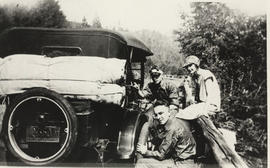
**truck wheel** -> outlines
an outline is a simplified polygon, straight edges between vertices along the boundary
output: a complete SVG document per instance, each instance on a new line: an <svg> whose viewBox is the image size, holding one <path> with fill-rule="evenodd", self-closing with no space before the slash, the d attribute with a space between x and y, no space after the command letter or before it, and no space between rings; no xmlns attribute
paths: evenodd
<svg viewBox="0 0 270 168"><path fill-rule="evenodd" d="M141 117L140 115L139 123L136 129L135 135L134 146L134 155L132 159L132 163L135 165L137 161L138 157L137 153L136 152L137 143L138 143L141 132L141 131L143 127L147 122L147 118L143 115Z"/></svg>
<svg viewBox="0 0 270 168"><path fill-rule="evenodd" d="M77 139L77 119L74 110L64 97L53 91L43 88L35 88L20 94L7 109L3 119L3 136L6 147L9 153L18 160L26 164L39 166L40 165L48 165L62 160L69 155Z"/></svg>

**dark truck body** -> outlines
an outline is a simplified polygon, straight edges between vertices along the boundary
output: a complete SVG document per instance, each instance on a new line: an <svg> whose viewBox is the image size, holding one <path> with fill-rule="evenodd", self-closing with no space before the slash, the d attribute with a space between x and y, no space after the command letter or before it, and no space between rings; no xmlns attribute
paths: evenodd
<svg viewBox="0 0 270 168"><path fill-rule="evenodd" d="M125 69L126 77L122 83L126 88L126 94L124 102L121 106L94 102L90 100L78 99L76 96L68 98L53 91L42 88L33 88L23 93L19 94L5 95L7 108L3 120L2 136L6 145L9 156L15 160L31 165L47 165L62 161L74 154L79 157L81 147L89 149L95 149L100 162L104 161L104 153L113 153L115 157L122 159L132 159L134 156L134 148L141 126L146 120L143 114L143 110L140 106L140 101L137 101L134 91L130 85L134 80L133 72L136 71L140 77L135 79L142 87L144 83L144 65L147 56L154 55L141 41L126 33L118 33L113 31L101 29L84 29L80 30L68 29L34 28L20 27L7 30L0 35L0 57L4 58L7 56L15 54L34 54L45 55L49 57L66 56L96 56L106 58L126 59L126 65Z"/></svg>

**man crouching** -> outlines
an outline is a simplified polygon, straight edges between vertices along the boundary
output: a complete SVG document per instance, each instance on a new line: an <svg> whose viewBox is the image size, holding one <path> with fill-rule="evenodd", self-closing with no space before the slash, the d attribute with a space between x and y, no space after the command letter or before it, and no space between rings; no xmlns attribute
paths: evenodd
<svg viewBox="0 0 270 168"><path fill-rule="evenodd" d="M192 135L188 121L177 118L172 114L170 114L169 110L168 103L161 101L157 101L154 106L153 122L148 125L148 131L145 136L149 139L151 143L154 147L153 150L149 149L147 144L137 144L137 154L143 156L138 158L138 159L135 167L139 168L140 167L150 168L159 167L157 168L166 167L198 167L194 162L194 157L196 153L196 144L193 135Z"/></svg>

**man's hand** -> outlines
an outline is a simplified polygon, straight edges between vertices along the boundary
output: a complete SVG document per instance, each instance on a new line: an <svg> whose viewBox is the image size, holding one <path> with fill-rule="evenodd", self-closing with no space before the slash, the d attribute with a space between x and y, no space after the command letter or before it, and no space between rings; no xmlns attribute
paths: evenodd
<svg viewBox="0 0 270 168"><path fill-rule="evenodd" d="M138 142L137 147L137 152L141 153L143 155L146 153L147 149L147 145L139 144Z"/></svg>
<svg viewBox="0 0 270 168"><path fill-rule="evenodd" d="M140 86L135 82L133 82L132 81L131 86L138 90L138 94L143 98L144 98L144 93L140 90Z"/></svg>
<svg viewBox="0 0 270 168"><path fill-rule="evenodd" d="M140 89L139 85L135 82L133 82L131 83L132 87L133 87L138 90L140 90Z"/></svg>
<svg viewBox="0 0 270 168"><path fill-rule="evenodd" d="M169 105L169 109L170 111L175 110L178 108L176 105Z"/></svg>

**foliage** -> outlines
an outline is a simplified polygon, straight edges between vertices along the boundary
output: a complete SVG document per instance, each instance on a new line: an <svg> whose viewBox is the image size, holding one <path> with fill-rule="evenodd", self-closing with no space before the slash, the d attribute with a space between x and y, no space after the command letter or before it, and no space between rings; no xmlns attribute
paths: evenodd
<svg viewBox="0 0 270 168"><path fill-rule="evenodd" d="M149 58L146 63L146 73L150 67L154 65L156 65L160 68L167 74L177 74L181 75L182 71L183 70L179 67L182 67L183 59L178 50L177 42L175 41L171 38L154 31L146 30L144 30L133 33L140 39L149 47L154 54L154 56Z"/></svg>
<svg viewBox="0 0 270 168"><path fill-rule="evenodd" d="M69 28L75 29L84 28L85 24L84 26L85 23L81 22L83 23L71 21L67 21L67 25L66 23L68 29Z"/></svg>
<svg viewBox="0 0 270 168"><path fill-rule="evenodd" d="M0 8L0 32L8 27L9 23L9 17L6 9L1 7Z"/></svg>
<svg viewBox="0 0 270 168"><path fill-rule="evenodd" d="M102 25L100 20L99 17L95 17L93 20L92 25L93 28L102 28Z"/></svg>
<svg viewBox="0 0 270 168"><path fill-rule="evenodd" d="M216 119L225 126L237 130L239 142L239 151L255 154L259 156L266 156L267 132L267 104L266 99L267 95L266 88L266 16L262 16L250 17L228 8L225 4L209 2L194 2L191 6L193 10L192 15L182 14L181 17L183 27L176 31L181 49L181 51L185 56L190 55L197 55L202 61L203 67L209 69L215 73L219 81L222 92L222 105L223 111ZM241 148L240 146L248 146L248 148Z"/></svg>
<svg viewBox="0 0 270 168"><path fill-rule="evenodd" d="M36 7L35 7L31 9L26 8L28 7L16 5L18 6L0 6L0 32L7 28L18 26L33 27L52 27L57 28L66 27L67 25L66 17L60 9L60 7L57 1L53 0L43 0L38 3Z"/></svg>
<svg viewBox="0 0 270 168"><path fill-rule="evenodd" d="M84 17L83 17L81 25L82 28L87 28L91 27L88 23L86 18Z"/></svg>
<svg viewBox="0 0 270 168"><path fill-rule="evenodd" d="M37 8L35 8L31 11L32 15L32 20L31 25L35 26L46 27L53 27L58 28L65 27L66 22L66 18L62 11L60 9L60 5L59 7L58 1L52 0L43 0L38 4Z"/></svg>
<svg viewBox="0 0 270 168"><path fill-rule="evenodd" d="M82 22L67 21L67 24L66 24L68 28L82 29L89 28L102 28L102 24L98 17L94 18L92 22L92 25L88 23L87 19L85 18L87 17L83 17L82 20Z"/></svg>

